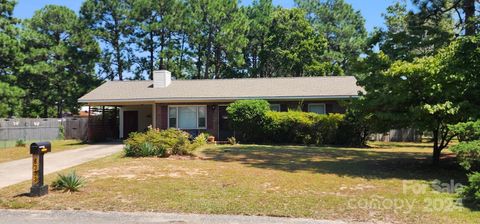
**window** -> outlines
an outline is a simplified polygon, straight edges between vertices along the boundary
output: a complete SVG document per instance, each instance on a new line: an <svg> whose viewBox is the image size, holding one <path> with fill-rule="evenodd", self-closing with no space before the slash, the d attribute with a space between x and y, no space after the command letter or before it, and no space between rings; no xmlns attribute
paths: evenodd
<svg viewBox="0 0 480 224"><path fill-rule="evenodd" d="M169 128L176 128L177 126L177 107L170 107L169 110Z"/></svg>
<svg viewBox="0 0 480 224"><path fill-rule="evenodd" d="M325 104L321 103L318 103L314 104L309 104L308 107L308 112L311 112L319 114L326 114L326 108Z"/></svg>
<svg viewBox="0 0 480 224"><path fill-rule="evenodd" d="M277 111L277 112L281 111L281 107L280 104L270 104L270 109L273 111Z"/></svg>
<svg viewBox="0 0 480 224"><path fill-rule="evenodd" d="M206 106L169 106L169 117L168 119L170 128L189 129L206 129L206 116L207 110Z"/></svg>

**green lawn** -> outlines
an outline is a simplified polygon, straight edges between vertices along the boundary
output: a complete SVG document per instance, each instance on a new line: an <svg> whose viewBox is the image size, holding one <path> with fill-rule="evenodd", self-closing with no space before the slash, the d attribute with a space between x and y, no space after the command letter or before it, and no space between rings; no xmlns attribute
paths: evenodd
<svg viewBox="0 0 480 224"><path fill-rule="evenodd" d="M125 158L119 154L75 167L79 174L86 178L87 184L80 192L71 194L58 192L52 192L43 198L33 198L20 196L28 190L30 181L0 190L0 208L55 209L76 209L118 211L146 211L283 216L292 217L306 217L318 219L339 219L349 221L372 221L406 223L477 223L480 218L480 212L470 210L454 204L454 195L433 190L430 186L431 181L438 179L446 183L452 179L457 182L465 182L465 174L453 161L452 157L447 157L439 168L430 167L430 159L431 150L428 144L395 144L373 143L371 148L345 148L323 147L253 145L227 146L210 146L199 152L197 157L145 158ZM415 193L414 190L425 186L425 191ZM50 175L46 178L49 184L55 175ZM397 203L393 207L388 203Z"/></svg>
<svg viewBox="0 0 480 224"><path fill-rule="evenodd" d="M24 147L16 147L0 148L0 163L29 157L31 156L29 153L29 144L28 144ZM52 152L57 152L72 149L78 148L86 145L80 141L78 140L53 140L55 141L51 141L52 145Z"/></svg>

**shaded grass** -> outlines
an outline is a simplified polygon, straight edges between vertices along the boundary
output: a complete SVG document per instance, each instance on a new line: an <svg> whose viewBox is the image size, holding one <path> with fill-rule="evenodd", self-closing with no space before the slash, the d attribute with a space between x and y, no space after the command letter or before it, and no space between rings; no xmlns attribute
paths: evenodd
<svg viewBox="0 0 480 224"><path fill-rule="evenodd" d="M120 154L84 164L75 168L79 174L86 178L87 184L80 192L72 194L53 192L43 198L14 197L28 190L30 182L27 182L0 190L0 208L7 208L113 210L118 211L149 211L218 214L267 215L273 216L306 217L321 219L340 219L350 221L375 221L405 223L476 223L480 218L480 212L473 212L458 206L452 206L453 210L428 211L428 200L439 200L445 203L453 202L456 195L436 192L429 188L421 194L403 193L404 179L410 184L429 184L433 179L463 181L465 173L450 161L442 161L444 166L434 169L429 164L430 150L426 150L422 147L390 147L361 149L322 147L249 145L208 147L198 154L198 158L182 157L166 158L125 158ZM406 200L414 203L412 210L387 208L364 208L351 205L352 200L371 200L372 197L393 200ZM48 184L56 177L52 174L46 178Z"/></svg>
<svg viewBox="0 0 480 224"><path fill-rule="evenodd" d="M14 160L26 158L30 157L29 144L28 144L24 147L18 147L0 148L0 163ZM73 149L81 147L86 145L81 141L77 140L53 140L55 141L51 141L52 145L52 152L58 152L66 150ZM32 142L27 142L30 143Z"/></svg>

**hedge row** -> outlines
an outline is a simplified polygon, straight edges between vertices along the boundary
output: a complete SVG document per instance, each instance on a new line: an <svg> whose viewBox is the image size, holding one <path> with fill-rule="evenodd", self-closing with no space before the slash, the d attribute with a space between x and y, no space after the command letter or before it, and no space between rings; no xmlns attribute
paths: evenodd
<svg viewBox="0 0 480 224"><path fill-rule="evenodd" d="M263 100L241 100L233 103L226 109L231 119L233 128L236 130L241 141L256 143L275 143L298 144L310 144L323 145L327 144L334 145L363 145L366 139L362 129L358 128L353 119L347 119L345 115L337 114L330 114L326 115L297 111L280 112L270 111L268 102Z"/></svg>

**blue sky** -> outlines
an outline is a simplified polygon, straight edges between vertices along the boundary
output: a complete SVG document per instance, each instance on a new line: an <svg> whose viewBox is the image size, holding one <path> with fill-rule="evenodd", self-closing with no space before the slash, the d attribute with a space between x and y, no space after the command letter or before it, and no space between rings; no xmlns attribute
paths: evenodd
<svg viewBox="0 0 480 224"><path fill-rule="evenodd" d="M366 20L366 27L368 31L372 31L374 27L379 27L383 26L383 19L380 15L385 11L386 7L392 4L396 0L345 0L349 3L357 10L359 10ZM37 10L48 4L64 5L72 9L77 13L83 1L79 0L17 0L18 2L16 9L15 7L14 16L21 18L28 18L32 16L35 10ZM274 4L289 8L294 6L293 0L273 0ZM246 5L251 3L253 0L243 0L242 3Z"/></svg>

